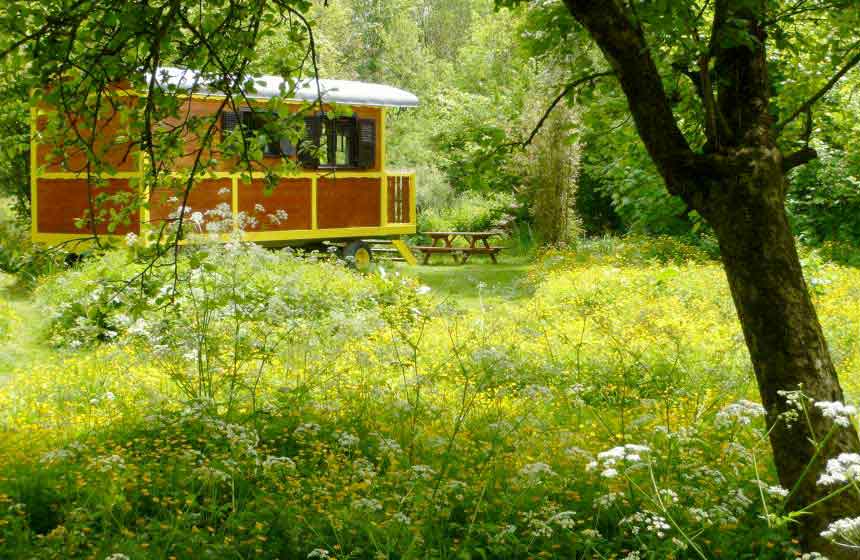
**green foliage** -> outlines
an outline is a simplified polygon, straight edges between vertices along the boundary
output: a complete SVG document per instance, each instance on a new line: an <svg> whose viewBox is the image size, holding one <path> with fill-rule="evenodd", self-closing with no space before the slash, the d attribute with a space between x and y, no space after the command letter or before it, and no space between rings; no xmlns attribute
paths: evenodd
<svg viewBox="0 0 860 560"><path fill-rule="evenodd" d="M36 296L40 304L51 310L47 338L57 347L79 348L110 341L128 333L142 335L141 341L185 354L202 341L213 361L230 349L221 345L228 335L223 330L240 321L257 333L274 332L276 325L283 328L292 321L322 323L332 316L345 317L347 311L356 316L370 304L391 300L394 286L377 278L375 282L355 276L342 263L323 255L313 255L310 264L289 249L273 252L252 244L222 244L206 242L185 247L176 266L149 268L147 261L126 250L113 250L102 256L85 259L70 271L48 277L37 287ZM217 328L210 336L207 327Z"/></svg>
<svg viewBox="0 0 860 560"><path fill-rule="evenodd" d="M838 242L860 243L860 177L860 161L855 154L851 154L818 141L814 146L818 154L818 158L797 170L792 177L792 188L788 196L787 203L795 231L810 243L820 243L827 240Z"/></svg>
<svg viewBox="0 0 860 560"><path fill-rule="evenodd" d="M437 148L441 155L440 167L445 171L450 182L458 192L477 191L512 192L519 184L521 179L518 175L506 171L510 166L510 156L499 147L508 142L509 131L498 126L488 125L473 125L465 124L458 130L453 130L437 138ZM473 112L476 108L467 106L466 111ZM482 116L487 113L479 112Z"/></svg>
<svg viewBox="0 0 860 560"><path fill-rule="evenodd" d="M15 274L19 282L28 286L32 285L42 276L57 270L65 268L65 260L68 254L60 248L49 249L34 245L30 238L30 223L24 221L12 207L17 205L6 200L0 200L0 272Z"/></svg>
<svg viewBox="0 0 860 560"><path fill-rule="evenodd" d="M112 340L130 324L146 307L161 286L145 276L133 284L129 284L146 266L135 261L128 251L112 251L103 256L84 260L67 272L45 277L34 292L40 303L51 310L51 319L46 336L52 345L73 348L88 347L96 343Z"/></svg>
<svg viewBox="0 0 860 560"><path fill-rule="evenodd" d="M419 221L418 231L483 231L495 229L512 221L512 215L517 210L515 201L512 195L501 192L482 195L475 193L464 193L453 198L448 206L424 209L418 217Z"/></svg>
<svg viewBox="0 0 860 560"><path fill-rule="evenodd" d="M13 207L17 218L25 220L29 217L30 201L29 163L30 133L29 110L26 83L21 80L14 66L0 60L0 96L4 101L0 107L0 142L0 198L11 198L14 202ZM6 220L5 215L1 219Z"/></svg>
<svg viewBox="0 0 860 560"><path fill-rule="evenodd" d="M583 166L579 179L575 196L576 213L580 220L584 233L589 236L599 236L614 233L620 233L624 231L620 216L615 210L611 196L606 191L606 186L602 180L592 174L595 170L588 166Z"/></svg>

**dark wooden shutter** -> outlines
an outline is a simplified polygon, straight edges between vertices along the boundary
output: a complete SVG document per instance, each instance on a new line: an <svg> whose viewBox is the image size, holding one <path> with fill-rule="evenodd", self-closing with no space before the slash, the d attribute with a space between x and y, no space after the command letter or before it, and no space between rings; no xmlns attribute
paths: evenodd
<svg viewBox="0 0 860 560"><path fill-rule="evenodd" d="M305 135L299 146L299 159L303 167L316 167L320 164L316 153L320 145L322 130L322 119L320 115L305 118Z"/></svg>
<svg viewBox="0 0 860 560"><path fill-rule="evenodd" d="M376 121L372 119L358 119L357 163L359 167L367 169L374 167L375 163L376 141Z"/></svg>
<svg viewBox="0 0 860 560"><path fill-rule="evenodd" d="M239 125L241 117L239 113L226 111L221 113L221 122L222 138L227 136Z"/></svg>
<svg viewBox="0 0 860 560"><path fill-rule="evenodd" d="M345 117L338 119L338 125L337 136L345 138L347 150L346 158L347 160L346 165L350 167L358 167L357 131L357 121L355 117Z"/></svg>

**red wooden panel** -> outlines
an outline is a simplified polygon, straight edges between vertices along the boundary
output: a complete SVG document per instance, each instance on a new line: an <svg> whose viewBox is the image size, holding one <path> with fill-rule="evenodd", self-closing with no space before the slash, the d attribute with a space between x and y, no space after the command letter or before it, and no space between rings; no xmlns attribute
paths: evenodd
<svg viewBox="0 0 860 560"><path fill-rule="evenodd" d="M387 196L388 202L388 223L410 223L410 177L405 176L403 177L388 177L388 192Z"/></svg>
<svg viewBox="0 0 860 560"><path fill-rule="evenodd" d="M222 204L231 205L232 201L232 179L207 179L199 182L191 188L186 206L192 212L200 212L204 214ZM184 193L180 187L176 189L170 188L153 188L150 197L150 217L152 222L156 223L166 219L173 214L175 216L182 203ZM224 218L216 216L206 216L204 222L218 222Z"/></svg>
<svg viewBox="0 0 860 560"><path fill-rule="evenodd" d="M380 179L374 178L320 178L317 183L317 211L318 227L322 229L331 228L364 227L380 226Z"/></svg>
<svg viewBox="0 0 860 560"><path fill-rule="evenodd" d="M208 129L209 123L206 119L213 118L219 108L222 104L222 100L214 99L190 99L185 102L178 112L179 118L165 119L166 126L181 126L189 119L201 119L197 130L200 134L190 131L186 129L182 135L184 156L176 159L172 165L172 169L185 169L193 167L198 158L198 154L201 144L201 138L205 137L205 133ZM221 154L214 150L204 150L200 155L198 165L204 163L213 157L219 158ZM220 123L216 123L216 130L213 130L215 145L220 138ZM216 169L229 171L231 166L225 167L223 161Z"/></svg>
<svg viewBox="0 0 860 560"><path fill-rule="evenodd" d="M312 183L310 179L280 179L276 187L269 194L265 193L265 182L261 180L254 180L249 184L239 183L239 210L258 222L245 228L249 231L269 231L298 230L311 229L311 195ZM278 217L279 211L286 212L287 217L286 221Z"/></svg>
<svg viewBox="0 0 860 560"><path fill-rule="evenodd" d="M91 233L89 221L81 228L76 227L76 220L89 215L91 196L94 206L94 213L96 217L96 231L100 234L108 234L107 226L110 220L110 210L119 211L130 202L135 192L128 179L109 179L106 184L92 187L88 194L87 179L52 179L38 178L37 183L37 230L42 233L64 233L85 235ZM125 234L131 232L139 233L139 214L136 209L129 216L130 224L118 224L113 234ZM99 194L113 195L121 192L130 193L128 199L121 201L112 201L97 205L96 200Z"/></svg>
<svg viewBox="0 0 860 560"><path fill-rule="evenodd" d="M127 123L122 123L118 112L111 108L106 108L100 120L96 121L94 151L102 161L120 171L134 171L138 169L137 149L128 140L128 130ZM86 151L82 148L74 147L67 148L65 152L65 160L52 153L61 139L46 137L37 146L37 160L39 165L45 165L48 172L85 172L87 163ZM91 136L93 125L73 116L66 119L66 128L60 134L66 137L66 142L70 142L79 135L87 142ZM37 127L41 132L46 126L47 116L38 118ZM123 103L130 104L135 102L134 97L121 98ZM119 99L113 102L120 103Z"/></svg>

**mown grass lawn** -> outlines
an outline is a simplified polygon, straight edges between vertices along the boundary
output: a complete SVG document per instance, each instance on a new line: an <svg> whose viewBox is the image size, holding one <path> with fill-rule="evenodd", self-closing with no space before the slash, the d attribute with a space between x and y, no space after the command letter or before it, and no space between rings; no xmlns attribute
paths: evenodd
<svg viewBox="0 0 860 560"><path fill-rule="evenodd" d="M396 268L404 274L415 277L423 284L432 288L437 296L444 300L457 303L467 307L477 308L490 303L505 301L515 301L529 297L532 288L526 283L530 264L526 257L502 257L498 264L493 264L487 259L474 258L465 265L459 265L438 259L429 266L421 265L413 266L403 265Z"/></svg>
<svg viewBox="0 0 860 560"><path fill-rule="evenodd" d="M629 241L583 245L577 251L549 252L533 262L506 258L499 266L477 261L464 266L396 267L364 277L334 263L309 261L253 248L202 247L181 266L180 292L170 306L163 297L173 278L167 272L117 296L116 280L130 276L140 266L122 252L47 279L30 298L7 293L2 305L5 381L0 386L0 558L32 558L792 558L797 550L779 519L783 493L773 478L769 452L747 356L721 268L689 247ZM860 272L810 256L804 262L838 368L855 399L860 368Z"/></svg>

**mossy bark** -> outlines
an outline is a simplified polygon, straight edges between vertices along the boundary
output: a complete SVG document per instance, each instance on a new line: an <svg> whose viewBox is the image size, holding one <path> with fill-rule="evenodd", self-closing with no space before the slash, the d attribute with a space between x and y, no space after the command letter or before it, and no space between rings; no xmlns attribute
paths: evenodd
<svg viewBox="0 0 860 560"><path fill-rule="evenodd" d="M860 446L855 428L836 426L813 406L809 407L809 424L802 419L788 425L781 416L790 407L780 392L800 389L814 401L845 401L815 309L804 279L794 240L784 208L784 181L778 151L763 149L761 158L751 174L740 176L713 190L706 211L706 218L716 231L726 274L754 369L762 402L766 410L774 459L781 485L787 489L798 488L789 498L788 511L800 510L824 497L834 489L816 485L827 459L844 452L856 452ZM832 559L858 559L860 552L832 545L819 534L834 519L858 515L860 503L855 493L845 492L820 504L794 528L805 549L824 553ZM820 453L811 442L823 440L832 431Z"/></svg>

